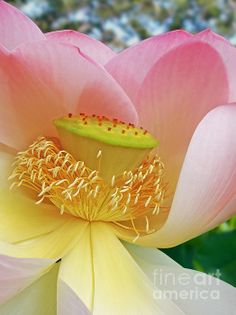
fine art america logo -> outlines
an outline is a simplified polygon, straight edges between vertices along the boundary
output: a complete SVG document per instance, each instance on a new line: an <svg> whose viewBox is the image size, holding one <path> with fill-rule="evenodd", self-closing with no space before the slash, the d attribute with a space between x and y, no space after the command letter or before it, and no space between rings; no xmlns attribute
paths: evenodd
<svg viewBox="0 0 236 315"><path fill-rule="evenodd" d="M210 276L203 273L185 272L180 269L178 272L173 272L170 270L164 270L160 268L153 271L154 279L154 288L153 295L155 299L187 300L206 300L210 299L215 300L220 300L220 292L217 288L220 284L220 279L219 281L221 275L220 270L216 270L216 272Z"/></svg>

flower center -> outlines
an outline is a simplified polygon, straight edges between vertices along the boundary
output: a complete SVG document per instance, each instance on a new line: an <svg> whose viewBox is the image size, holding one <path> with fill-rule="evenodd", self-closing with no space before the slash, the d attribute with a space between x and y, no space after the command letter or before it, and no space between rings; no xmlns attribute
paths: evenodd
<svg viewBox="0 0 236 315"><path fill-rule="evenodd" d="M59 131L60 141L43 137L39 138L23 152L19 152L14 163L14 170L10 177L13 181L11 188L15 186L23 188L32 194L39 200L35 203L50 202L60 209L61 214L66 213L90 221L102 221L111 222L121 227L135 231L137 236L154 232L150 224L151 217L159 215L163 211L162 204L165 197L166 185L163 181L164 166L157 155L143 159L157 142L152 136L142 129L116 121L111 121L105 118L89 117L81 115L77 117L69 117L54 121Z"/></svg>
<svg viewBox="0 0 236 315"><path fill-rule="evenodd" d="M128 171L133 169L138 166L152 149L157 146L158 142L151 134L141 128L137 128L132 124L125 124L124 122L120 122L116 119L110 120L107 118L94 115L92 116L87 116L83 113L78 116L72 117L71 115L54 121L55 126L57 127L60 139L63 149L72 154L75 159L85 162L90 169L99 170L99 173L102 178L108 181L115 175L122 174L125 170Z"/></svg>

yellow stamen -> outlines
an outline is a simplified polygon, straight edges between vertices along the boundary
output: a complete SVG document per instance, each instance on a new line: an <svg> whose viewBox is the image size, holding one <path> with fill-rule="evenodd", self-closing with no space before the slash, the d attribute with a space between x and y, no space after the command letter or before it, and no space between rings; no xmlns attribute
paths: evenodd
<svg viewBox="0 0 236 315"><path fill-rule="evenodd" d="M14 181L12 187L17 186L35 192L38 197L37 203L48 201L52 202L59 210L61 214L66 213L90 221L101 221L112 222L126 229L132 229L138 236L148 234L154 231L150 226L150 216L155 216L163 211L162 204L165 197L166 186L162 181L164 174L164 166L158 156L148 157L142 164L130 171L124 171L119 175L111 175L111 181L108 182L99 176L99 171L91 169L82 161L78 161L69 153L61 149L55 141L41 137L36 140L26 151L18 153L14 165L14 169L9 179ZM140 220L143 221L143 228L140 224ZM98 156L102 156L102 151Z"/></svg>

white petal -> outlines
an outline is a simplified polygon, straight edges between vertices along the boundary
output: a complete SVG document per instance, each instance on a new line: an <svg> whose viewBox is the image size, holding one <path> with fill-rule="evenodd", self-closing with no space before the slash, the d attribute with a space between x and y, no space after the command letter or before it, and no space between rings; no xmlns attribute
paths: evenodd
<svg viewBox="0 0 236 315"><path fill-rule="evenodd" d="M171 259L163 256L157 249L147 248L141 248L137 246L128 244L129 250L136 261L153 283L155 288L154 295L157 298L161 298L165 300L165 297L171 297L174 303L176 303L185 314L192 315L206 314L223 315L231 315L235 314L236 302L236 288L218 279L206 274L192 270L184 268L178 265Z"/></svg>
<svg viewBox="0 0 236 315"><path fill-rule="evenodd" d="M58 284L58 302L57 300L58 307L58 311L57 315L91 315L91 314L78 296L66 283L61 280L60 280Z"/></svg>
<svg viewBox="0 0 236 315"><path fill-rule="evenodd" d="M43 274L50 266L54 261L50 259L27 259L17 258L0 255L0 304L1 304L10 298L30 284Z"/></svg>
<svg viewBox="0 0 236 315"><path fill-rule="evenodd" d="M27 288L18 294L12 299L6 303L0 306L0 314L3 315L56 315L56 304L57 278L58 266L56 266L47 273L40 278Z"/></svg>

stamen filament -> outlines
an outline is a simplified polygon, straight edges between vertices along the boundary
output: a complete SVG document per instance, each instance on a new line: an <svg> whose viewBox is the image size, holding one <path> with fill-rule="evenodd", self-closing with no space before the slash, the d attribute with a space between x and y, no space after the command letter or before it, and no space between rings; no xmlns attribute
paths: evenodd
<svg viewBox="0 0 236 315"><path fill-rule="evenodd" d="M34 142L27 150L17 154L12 174L9 176L9 180L14 180L9 188L21 187L28 190L29 189L37 193L38 199L35 204L40 204L46 200L51 202L58 208L61 215L65 213L90 221L99 221L112 222L117 225L124 228L135 232L136 238L146 234L150 234L154 230L151 226L150 216L158 216L163 210L162 204L165 197L167 184L163 183L163 178L165 170L163 164L158 156L149 157L140 165L132 171L125 171L121 174L117 176L113 175L109 183L99 176L99 171L88 168L83 161L78 161L69 153L60 149L54 141L41 137ZM102 157L102 152L98 151L97 158ZM144 221L140 226L140 219Z"/></svg>

